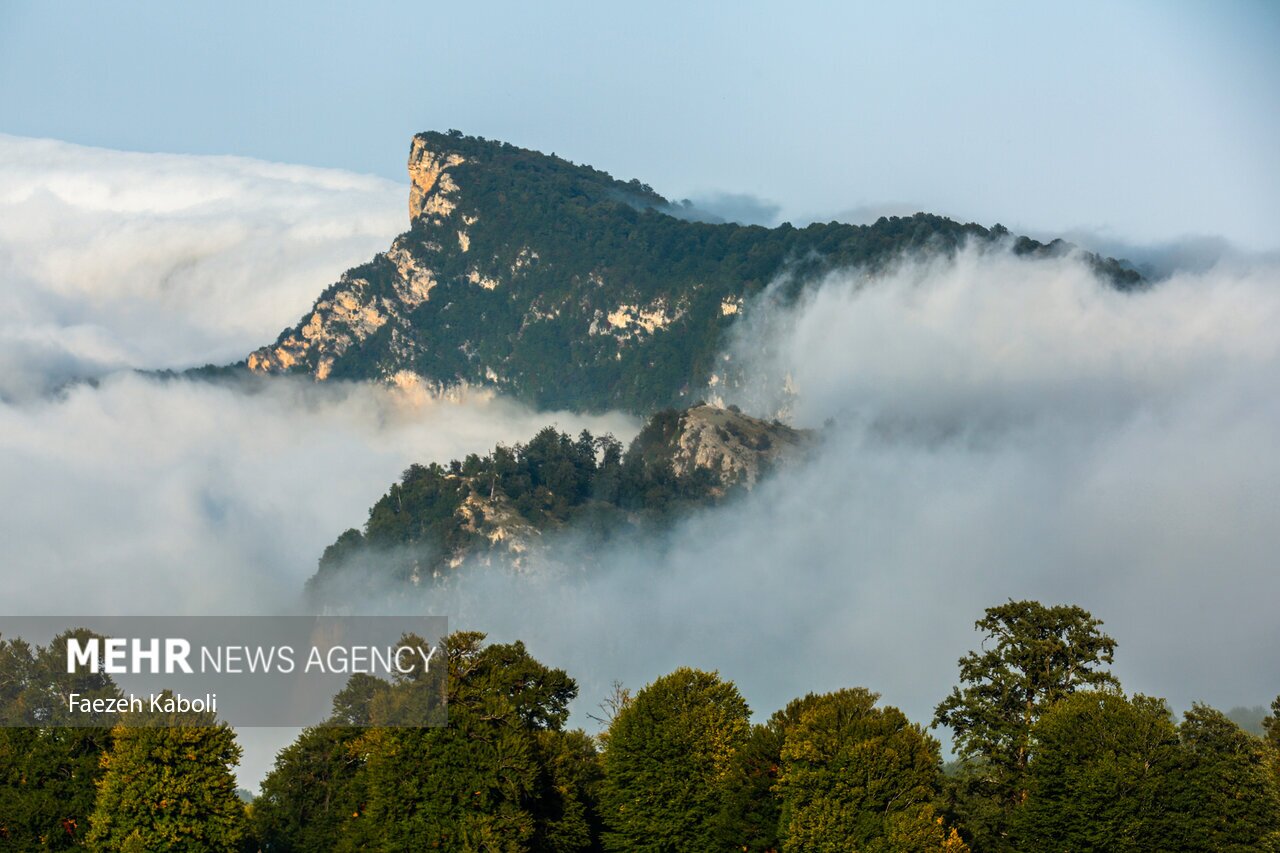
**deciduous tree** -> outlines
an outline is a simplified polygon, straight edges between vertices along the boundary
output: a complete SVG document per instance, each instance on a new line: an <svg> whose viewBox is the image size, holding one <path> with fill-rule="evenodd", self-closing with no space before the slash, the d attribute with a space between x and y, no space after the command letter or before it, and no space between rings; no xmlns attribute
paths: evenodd
<svg viewBox="0 0 1280 853"><path fill-rule="evenodd" d="M1037 601L1011 601L989 609L974 626L985 634L981 650L970 653L959 660L961 685L937 706L934 724L952 728L955 746L965 765L959 780L958 801L966 812L966 821L975 837L975 850L1003 850L1008 816L1026 797L1025 775L1032 752L1032 728L1050 706L1079 689L1118 686L1118 682L1102 665L1112 663L1116 641L1100 631L1101 621L1077 606L1044 607Z"/></svg>
<svg viewBox="0 0 1280 853"><path fill-rule="evenodd" d="M716 849L713 820L720 807L721 793L735 752L745 743L749 730L749 708L734 685L711 673L683 667L645 687L618 712L610 727L604 757L605 777L601 795L606 849L620 851L687 851L695 853Z"/></svg>
<svg viewBox="0 0 1280 853"><path fill-rule="evenodd" d="M844 851L940 851L959 843L944 826L934 807L940 789L941 763L938 743L894 707L875 707L878 695L862 688L842 690L810 700L786 733L777 787L782 797L783 851L837 853Z"/></svg>
<svg viewBox="0 0 1280 853"><path fill-rule="evenodd" d="M248 833L244 806L237 794L232 770L242 754L231 728L208 714L190 714L162 723L153 719L131 719L114 728L112 749L103 758L104 773L99 785L87 843L92 849L104 851L184 850L193 853L227 853L239 850Z"/></svg>

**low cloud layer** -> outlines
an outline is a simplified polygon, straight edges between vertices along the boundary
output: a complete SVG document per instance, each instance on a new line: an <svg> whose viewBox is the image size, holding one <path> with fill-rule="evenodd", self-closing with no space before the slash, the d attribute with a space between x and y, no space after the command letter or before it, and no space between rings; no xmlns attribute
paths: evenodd
<svg viewBox="0 0 1280 853"><path fill-rule="evenodd" d="M0 526L0 580L7 612L31 614L269 613L296 608L321 551L345 528L362 524L369 507L410 463L451 458L526 439L547 423L629 436L636 424L624 416L584 417L541 412L481 393L438 399L377 387L286 380L229 385L149 379L123 368L157 369L236 360L300 316L319 292L345 269L384 249L405 224L405 187L367 176L233 158L135 154L0 136ZM240 778L255 785L290 732L242 731L250 745Z"/></svg>
<svg viewBox="0 0 1280 853"><path fill-rule="evenodd" d="M713 223L731 222L743 225L759 225L771 227L777 223L781 206L774 202L751 194L720 192L703 193L673 205L663 211L683 219Z"/></svg>
<svg viewBox="0 0 1280 853"><path fill-rule="evenodd" d="M0 342L0 398L39 394L72 377L98 374L121 367L180 367L238 360L301 316L321 290L348 268L386 248L392 237L407 226L406 187L383 179L351 173L228 157L128 153L0 135Z"/></svg>
<svg viewBox="0 0 1280 853"><path fill-rule="evenodd" d="M726 363L744 382L725 401L825 431L813 459L785 470L738 503L693 516L664 537L591 557L606 568L584 577L569 539L549 566L518 578L479 572L432 601L454 624L528 642L533 653L581 680L577 725L617 678L635 688L681 664L717 668L739 683L760 716L807 691L865 684L922 722L955 679L955 660L978 641L971 625L985 607L1013 596L1083 604L1120 642L1116 669L1130 689L1227 706L1266 704L1280 688L1274 554L1280 553L1274 486L1280 481L1280 268L1257 258L1194 266L1137 295L1109 291L1075 258L1027 261L1000 252L963 252L952 262L909 263L873 281L854 271L834 275L801 305L750 304ZM262 612L292 607L325 544L353 524L409 463L445 460L529 437L545 423L631 435L632 419L543 414L482 394L441 401L365 386L285 381L232 386L147 379L114 368L178 366L236 359L295 319L341 270L381 250L404 223L402 187L362 176L230 159L125 154L0 137L0 539L0 579L12 612ZM255 743L241 777L251 784L264 773L279 737L245 732ZM101 381L48 392L70 376L101 376Z"/></svg>
<svg viewBox="0 0 1280 853"><path fill-rule="evenodd" d="M516 584L479 576L439 603L459 622L528 640L535 651L583 679L582 708L589 710L617 677L636 687L682 663L717 669L740 684L754 708L765 715L805 691L867 685L924 722L956 678L956 659L980 641L971 626L986 607L1014 597L1083 605L1120 641L1116 670L1129 689L1165 696L1179 709L1201 700L1225 707L1269 701L1280 689L1274 555L1280 552L1274 486L1280 479L1280 337L1280 272L1264 266L1178 275L1149 292L1125 295L1105 287L1076 259L1026 261L1004 253L970 251L950 262L910 263L875 281L854 273L837 274L799 307L751 305L731 355L748 382L726 400L763 415L786 409L797 424L826 430L811 462L785 470L738 504L691 518L668 539L602 557L609 569L594 578L552 573Z"/></svg>
<svg viewBox="0 0 1280 853"><path fill-rule="evenodd" d="M628 434L633 428L628 417L592 418L542 413L479 393L445 401L369 385L316 385L306 380L273 381L244 388L186 381L163 382L121 373L94 387L81 384L54 398L0 409L0 562L7 603L14 612L158 614L272 612L296 608L321 551L345 528L361 525L371 505L410 463L445 460L500 443L522 442L547 423Z"/></svg>

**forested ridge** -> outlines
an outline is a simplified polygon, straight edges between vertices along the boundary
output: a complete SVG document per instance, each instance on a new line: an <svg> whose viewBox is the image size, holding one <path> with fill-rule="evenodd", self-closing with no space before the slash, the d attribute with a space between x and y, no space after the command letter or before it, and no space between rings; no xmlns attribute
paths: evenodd
<svg viewBox="0 0 1280 853"><path fill-rule="evenodd" d="M588 552L609 540L656 530L703 506L710 506L732 497L808 441L808 432L745 415L735 407L722 409L701 403L687 410L666 409L652 415L628 447L610 435L595 436L585 429L575 437L548 426L524 443L497 446L487 455L470 454L461 460L411 465L370 509L363 529L349 528L324 550L308 589L315 602L343 604L361 596L403 592L407 587L445 581L465 560L499 561L518 569L524 556L546 532L573 531Z"/></svg>
<svg viewBox="0 0 1280 853"><path fill-rule="evenodd" d="M418 380L434 386L489 386L542 408L601 411L616 408L642 414L687 403L704 391L718 367L728 330L750 310L752 298L771 286L782 301L793 299L834 269L855 269L872 274L901 258L952 254L968 243L1029 257L1052 257L1075 250L1059 239L1046 243L1012 235L999 224L990 228L923 213L857 225L835 222L767 227L690 220L687 206L671 203L638 180L627 182L561 158L483 138L432 132L415 136L410 156L412 226L384 253L350 271L319 295L310 313L243 363L258 373L307 373L318 379ZM1141 275L1123 262L1082 253L1103 279L1122 290L1142 285Z"/></svg>
<svg viewBox="0 0 1280 853"><path fill-rule="evenodd" d="M108 696L116 689L106 674L61 675L52 651L14 638L0 640L0 715L24 728L0 728L0 849L351 851L357 850L538 851L1280 851L1280 696L1258 737L1213 708L1197 704L1178 721L1161 699L1126 692L1109 669L1117 648L1096 617L1077 607L1010 601L990 608L976 624L981 642L960 660L957 684L941 698L932 721L913 721L863 686L798 697L767 717L755 717L728 675L682 667L635 691L618 684L592 717L597 734L569 727L569 706L579 687L569 673L538 661L521 642L489 643L481 632L458 632L445 639L449 720L442 729L380 727L385 709L412 700L425 682L412 673L393 684L357 674L335 699L326 722L308 729L280 753L256 800L242 805L235 796L230 773L239 753L232 730L210 718L192 718L175 727L58 728L56 707L67 688ZM958 758L948 765L929 726L950 734Z"/></svg>

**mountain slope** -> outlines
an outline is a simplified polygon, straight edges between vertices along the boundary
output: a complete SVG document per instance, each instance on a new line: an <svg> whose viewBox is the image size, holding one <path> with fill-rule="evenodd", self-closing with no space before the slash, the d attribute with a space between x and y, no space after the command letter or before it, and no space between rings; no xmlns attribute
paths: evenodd
<svg viewBox="0 0 1280 853"><path fill-rule="evenodd" d="M527 556L541 548L546 534L568 530L578 535L586 553L604 540L662 525L693 507L716 504L737 489L750 489L776 465L801 455L812 441L812 433L701 403L686 410L664 410L652 416L626 451L612 436L595 437L584 431L575 439L548 426L528 442L448 464L412 465L372 508L363 530L349 529L326 549L308 589L323 602L350 601L353 594L409 588L443 579L466 562L523 568Z"/></svg>
<svg viewBox="0 0 1280 853"><path fill-rule="evenodd" d="M351 270L322 294L302 321L247 357L247 369L260 373L307 373L316 378L378 379L443 387L463 383L491 386L541 407L592 410L616 408L642 413L681 403L707 387L727 329L740 318L745 301L785 273L790 296L830 268L858 265L876 267L909 250L951 252L967 239L991 243L1009 240L1008 232L929 215L882 219L869 227L836 223L770 228L686 221L663 211L675 210L648 186L614 179L598 170L514 146L450 132L418 134L409 157L411 229L397 238L388 251ZM1090 257L1121 288L1137 285L1140 276L1118 262ZM1018 253L1057 254L1070 247L1019 238L1012 247Z"/></svg>

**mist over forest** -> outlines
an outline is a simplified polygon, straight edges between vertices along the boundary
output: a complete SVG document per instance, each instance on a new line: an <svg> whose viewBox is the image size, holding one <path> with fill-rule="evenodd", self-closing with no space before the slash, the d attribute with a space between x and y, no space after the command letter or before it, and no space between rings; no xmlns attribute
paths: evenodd
<svg viewBox="0 0 1280 853"><path fill-rule="evenodd" d="M580 726L617 680L637 688L683 665L718 671L735 681L759 718L807 691L867 685L916 720L927 720L949 685L983 608L1012 598L1081 605L1103 620L1119 646L1114 669L1128 689L1166 697L1177 710L1201 700L1222 708L1268 704L1280 683L1273 602L1280 598L1274 484L1280 481L1280 268L1273 260L1232 254L1212 264L1187 264L1136 293L1109 289L1078 255L1025 259L1007 251L966 249L949 258L904 258L888 270L837 269L799 302L780 302L769 288L747 305L725 353L736 383L705 388L702 397L823 434L808 460L779 470L746 495L683 519L648 542L591 555L599 570L583 575L571 532L526 573L472 572L440 591L427 606L500 642L523 640L535 656L567 669L582 687L572 717ZM526 440L545 425L631 439L641 424L632 414L541 412L483 390L437 395L372 385L299 381L220 383L134 373L232 361L294 321L335 274L383 249L403 224L403 185L347 173L229 158L130 154L4 137L0 202L0 455L0 566L11 612L221 613L295 611L324 546L354 525L404 469ZM256 785L272 760L266 748L243 762L242 782Z"/></svg>

